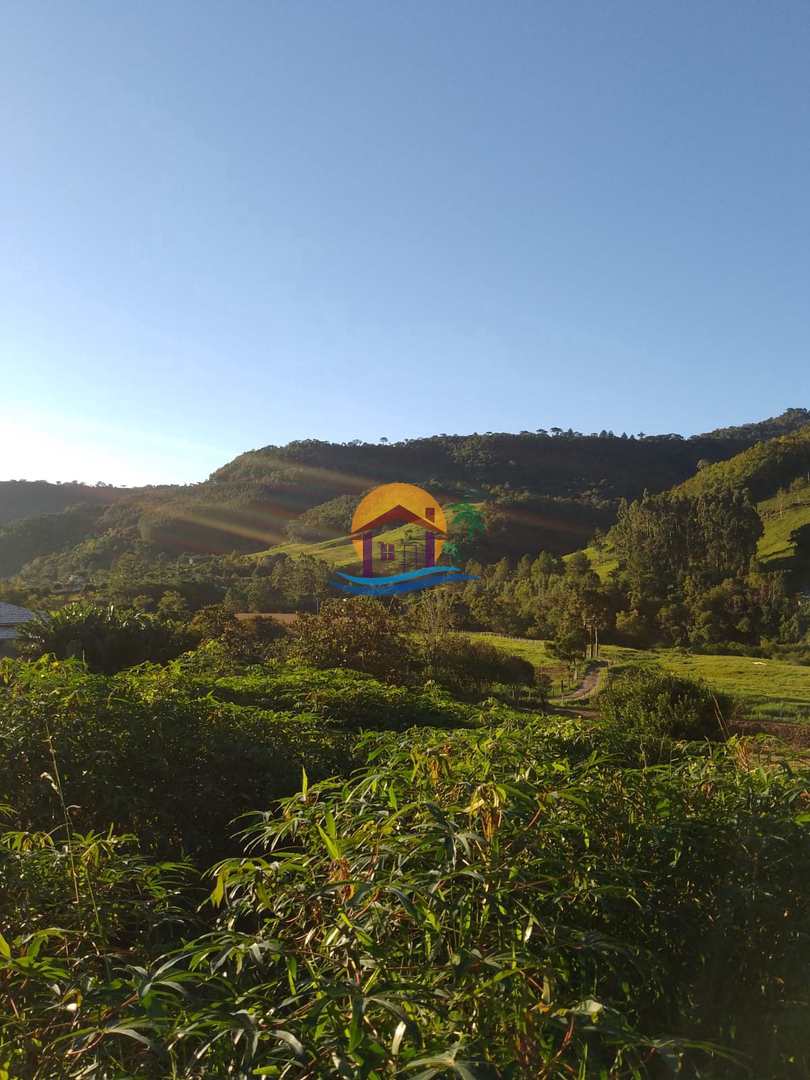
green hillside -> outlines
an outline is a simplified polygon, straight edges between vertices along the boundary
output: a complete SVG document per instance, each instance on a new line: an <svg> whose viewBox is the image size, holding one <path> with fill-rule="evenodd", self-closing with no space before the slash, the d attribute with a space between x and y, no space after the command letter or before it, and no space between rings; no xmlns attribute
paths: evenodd
<svg viewBox="0 0 810 1080"><path fill-rule="evenodd" d="M758 543L757 550L758 558L766 569L788 568L795 553L795 547L790 535L801 526L810 524L810 482L798 480L791 487L757 503L757 510L762 520L764 532ZM618 567L618 562L613 553L611 546L608 542L599 547L591 545L583 549L593 568L603 581L607 580L611 572ZM572 555L566 555L563 560L568 561Z"/></svg>
<svg viewBox="0 0 810 1080"><path fill-rule="evenodd" d="M488 532L481 554L485 562L545 550L564 555L586 545L596 529L607 530L614 522L619 500L673 489L687 495L726 486L743 486L756 499L769 499L798 476L810 475L810 430L805 409L789 409L779 417L687 438L676 435L617 435L609 431L587 434L564 429L440 436L390 443L334 443L311 439L242 453L200 484L123 490L112 487L16 481L0 482L0 527L38 515L60 514L77 504L116 505L125 519L132 551L139 542L156 552L206 554L302 551L303 540L315 543L310 550L336 565L352 565L351 548L339 539L347 527L342 520L352 501L376 484L397 480L422 485L443 501L474 500L488 503ZM103 520L74 537L72 519L34 523L3 537L5 574L10 574L33 558L63 552L66 544L101 538L106 528ZM602 577L610 570L610 560L594 552L594 562ZM787 431L785 435L752 445L755 439Z"/></svg>
<svg viewBox="0 0 810 1080"><path fill-rule="evenodd" d="M592 568L603 582L607 581L611 573L618 568L618 562L609 543L605 543L601 546L590 545L582 550L589 560ZM575 553L563 556L563 561L568 562Z"/></svg>
<svg viewBox="0 0 810 1080"><path fill-rule="evenodd" d="M799 480L788 489L760 502L757 507L765 531L758 544L758 556L764 564L775 568L776 564L791 559L795 553L795 547L790 538L795 529L810 523L810 482Z"/></svg>
<svg viewBox="0 0 810 1080"><path fill-rule="evenodd" d="M295 558L303 556L311 556L324 561L336 569L347 570L352 568L359 571L360 561L350 537L345 536L312 544L293 542L277 545L261 552L256 553L250 557L257 560L270 556L285 555ZM423 535L414 525L404 525L380 534L379 539L397 543L407 539L421 541Z"/></svg>
<svg viewBox="0 0 810 1080"><path fill-rule="evenodd" d="M141 537L166 551L253 552L288 543L288 525L311 508L365 492L374 485L394 481L414 483L425 487L443 501L485 499L511 518L493 558L505 553L517 558L528 550L550 549L561 554L579 548L594 531L611 525L618 498L637 499L644 490L663 491L689 478L701 461L722 462L773 430L790 430L806 417L803 410L790 410L779 418L686 439L676 434L634 436L606 431L588 434L556 428L516 433L491 432L409 439L394 443L331 442L309 439L245 452L212 474L206 482L178 491L175 497L154 508L145 507L141 523ZM527 525L531 529L530 548L524 538Z"/></svg>
<svg viewBox="0 0 810 1080"><path fill-rule="evenodd" d="M728 489L744 491L754 500L763 525L763 534L758 543L757 554L766 569L789 569L796 550L790 536L798 527L810 523L810 424L796 431L758 443L727 460L703 466L690 478L672 489L672 496L694 498ZM609 536L600 547L591 545L582 549L603 582L618 565ZM797 415L803 410L790 410Z"/></svg>
<svg viewBox="0 0 810 1080"><path fill-rule="evenodd" d="M674 649L638 650L617 646L606 646L601 652L612 663L620 663L655 660L674 674L704 681L714 690L731 694L741 702L746 716L779 720L810 720L810 667L772 659L732 656L691 654Z"/></svg>
<svg viewBox="0 0 810 1080"><path fill-rule="evenodd" d="M44 481L0 480L0 526L35 515L56 514L76 505L104 506L131 496L133 491L106 485L89 485L75 482L55 484Z"/></svg>
<svg viewBox="0 0 810 1080"><path fill-rule="evenodd" d="M724 461L705 465L691 477L673 489L673 495L692 497L722 489L743 490L756 502L767 499L777 494L778 490L801 478L810 479L810 424L795 432L759 443Z"/></svg>

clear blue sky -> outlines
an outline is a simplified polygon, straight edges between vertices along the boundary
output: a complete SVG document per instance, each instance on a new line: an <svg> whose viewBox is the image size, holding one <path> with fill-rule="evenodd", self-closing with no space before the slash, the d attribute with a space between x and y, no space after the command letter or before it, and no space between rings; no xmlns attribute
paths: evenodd
<svg viewBox="0 0 810 1080"><path fill-rule="evenodd" d="M694 432L810 404L810 5L802 2L554 2L318 0L127 3L13 0L3 6L0 46L0 476L135 483L198 480L242 450L311 436L336 440L546 427Z"/></svg>

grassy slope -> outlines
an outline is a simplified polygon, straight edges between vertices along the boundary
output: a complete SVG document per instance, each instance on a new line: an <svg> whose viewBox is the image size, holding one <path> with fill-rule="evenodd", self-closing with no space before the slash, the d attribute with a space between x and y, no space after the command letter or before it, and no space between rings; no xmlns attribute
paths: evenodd
<svg viewBox="0 0 810 1080"><path fill-rule="evenodd" d="M758 544L758 556L765 564L789 558L794 554L794 546L789 539L792 531L803 525L810 523L810 483L805 482L801 487L767 499L758 504L758 509L765 531Z"/></svg>
<svg viewBox="0 0 810 1080"><path fill-rule="evenodd" d="M810 668L781 661L717 655L689 655L674 649L640 650L608 645L602 647L601 654L611 665L639 661L656 662L676 674L703 680L717 691L729 693L740 699L750 716L774 719L810 719ZM510 653L521 656L549 672L558 662L548 655L544 642L489 634L475 634L476 638L486 640Z"/></svg>
<svg viewBox="0 0 810 1080"><path fill-rule="evenodd" d="M267 550L255 554L249 557L257 560L270 555L286 554L291 557L310 556L323 560L336 569L346 570L353 568L359 570L361 563L350 537L341 537L313 544L299 543L293 542L273 547ZM377 539L396 543L410 536L419 543L424 543L424 533L415 526L407 524L380 534ZM402 569L397 563L396 570Z"/></svg>
<svg viewBox="0 0 810 1080"><path fill-rule="evenodd" d="M618 560L613 554L610 545L607 545L602 549L590 546L581 550L588 558L594 571L596 572L602 581L606 581L613 570L618 569ZM563 561L566 562L571 558L574 553L563 556Z"/></svg>
<svg viewBox="0 0 810 1080"><path fill-rule="evenodd" d="M796 718L810 720L810 668L778 660L716 655L691 655L672 649L643 651L615 646L605 646L602 654L612 662L645 661L654 660L676 674L703 680L716 690L732 694L741 700L749 713L753 716L790 720Z"/></svg>
<svg viewBox="0 0 810 1080"><path fill-rule="evenodd" d="M512 654L528 660L537 667L547 670L551 668L560 666L559 661L548 653L545 641L513 637L491 633L481 632L483 633L470 633L468 636L494 645Z"/></svg>
<svg viewBox="0 0 810 1080"><path fill-rule="evenodd" d="M728 484L754 490L758 487L770 486L770 490L756 504L765 531L759 541L757 555L768 569L787 568L794 553L794 546L790 541L790 534L799 527L810 523L810 480L807 476L802 450L810 441L810 429L806 428L788 438L774 440L773 444L759 444L729 460L706 468L688 481L673 489L676 494L693 496ZM779 494L779 484L768 482L767 475L773 460L789 454L795 458L795 476L804 479L796 488ZM609 544L600 550L592 546L583 549L601 579L605 580L618 565Z"/></svg>
<svg viewBox="0 0 810 1080"><path fill-rule="evenodd" d="M515 637L483 632L472 632L468 636L491 644L511 654L527 660L552 679L552 701L563 700L559 697L560 679L564 680L567 694L579 684L583 669L575 681L571 683L567 666L548 652L545 641Z"/></svg>

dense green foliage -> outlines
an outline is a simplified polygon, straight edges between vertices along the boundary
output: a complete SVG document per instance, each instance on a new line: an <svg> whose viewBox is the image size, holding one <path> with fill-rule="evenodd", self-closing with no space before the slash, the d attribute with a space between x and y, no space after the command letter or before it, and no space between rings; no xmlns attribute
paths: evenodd
<svg viewBox="0 0 810 1080"><path fill-rule="evenodd" d="M519 560L513 569L505 560L490 566L470 563L467 568L481 578L463 590L464 626L507 634L532 634L557 641L559 655L585 655L597 640L646 646L660 644L710 649L747 649L810 645L810 606L782 572L761 572L756 561L757 542L762 530L760 519L744 494L720 491L691 497L649 496L620 508L618 521L605 540L616 568L600 579L583 553L576 553L563 562L547 553Z"/></svg>
<svg viewBox="0 0 810 1080"><path fill-rule="evenodd" d="M705 590L731 578L742 578L748 573L762 529L758 514L743 494L728 492L679 500L668 496L646 496L637 502L620 508L618 522L611 532L611 540L625 578L631 601L641 602L649 598L665 599L682 591L687 577L695 590Z"/></svg>
<svg viewBox="0 0 810 1080"><path fill-rule="evenodd" d="M447 598L449 608L456 605L446 593L423 595L402 614L401 609L391 610L378 600L366 597L324 601L317 614L303 614L295 624L288 653L293 658L321 668L353 667L392 682L419 684L427 679L463 698L478 700L498 687L518 699L527 699L516 690L520 687L531 687L534 693L527 698L535 705L546 703L547 683L526 660L452 630L455 620L455 611L442 612L442 599Z"/></svg>
<svg viewBox="0 0 810 1080"><path fill-rule="evenodd" d="M200 1078L217 1076L510 1078L691 1075L710 1076L804 1077L810 1067L805 998L810 928L807 775L742 768L735 746L675 745L656 767L638 767L638 732L609 725L511 714L501 707L482 730L370 735L352 751L365 765L350 778L303 784L275 811L260 797L243 856L220 862L205 880L213 902L196 911L200 884L190 867L144 860L132 839L83 832L93 804L62 812L74 795L73 747L85 740L84 770L108 772L111 763L87 725L42 747L31 766L54 778L42 785L57 809L75 821L70 835L33 833L13 823L0 841L0 1055L12 1077ZM90 695L105 724L125 682L120 675L114 695L74 667L16 666L7 691L36 726L57 709L82 714ZM170 718L191 704L176 690L177 671L128 676L143 683L139 698ZM184 816L209 815L210 788L184 784L183 745L179 744L163 792L177 812L173 787L183 788ZM121 788L120 806L142 799L143 778L135 774ZM237 737L231 754L244 792L251 774ZM206 763L215 729L196 726L196 751ZM216 658L199 656L197 669L215 677ZM28 735L27 753L36 754L36 735ZM238 692L238 674L225 681Z"/></svg>
<svg viewBox="0 0 810 1080"><path fill-rule="evenodd" d="M78 658L84 660L91 671L110 674L147 661L163 661L175 658L191 644L191 637L180 628L142 612L118 609L112 605L105 607L75 602L51 614L40 615L20 627L17 634L19 652L35 657L51 654L58 659Z"/></svg>
<svg viewBox="0 0 810 1080"><path fill-rule="evenodd" d="M791 433L756 444L735 456L702 469L680 486L679 493L689 497L712 491L729 490L743 492L755 501L766 498L798 477L807 477L810 472L810 423Z"/></svg>
<svg viewBox="0 0 810 1080"><path fill-rule="evenodd" d="M30 561L39 556L71 548L80 543L95 527L103 512L104 507L85 504L69 508L59 514L39 515L28 517L0 528L0 577L10 577Z"/></svg>
<svg viewBox="0 0 810 1080"><path fill-rule="evenodd" d="M335 444L313 439L294 442L283 447L271 446L245 453L213 474L212 484L262 481L279 486L306 483L321 495L312 505L341 494L364 490L372 477L375 483L407 481L449 491L506 485L552 496L578 496L596 487L612 497L640 495L646 486L660 491L693 473L700 459L721 460L751 444L753 437L683 439L678 435L618 437L607 431L587 435L569 430L556 429L514 434L492 432L465 436L443 435L392 443L353 443ZM538 477L542 477L542 488L538 488Z"/></svg>
<svg viewBox="0 0 810 1080"><path fill-rule="evenodd" d="M411 659L404 628L380 600L363 597L327 600L321 606L317 614L302 614L296 623L293 655L306 660L316 666L330 668L350 665L359 670L400 682L409 670Z"/></svg>
<svg viewBox="0 0 810 1080"><path fill-rule="evenodd" d="M635 666L612 674L598 697L599 711L606 724L612 729L626 734L636 740L645 759L656 760L669 754L673 740L719 740L726 737L735 709L734 703L728 696L714 692L704 685L649 666Z"/></svg>
<svg viewBox="0 0 810 1080"><path fill-rule="evenodd" d="M720 428L699 436L700 439L730 440L735 439L747 441L751 444L784 435L810 425L810 409L793 407L785 410L782 414L761 421Z"/></svg>
<svg viewBox="0 0 810 1080"><path fill-rule="evenodd" d="M359 495L341 495L309 509L288 523L286 530L290 540L307 543L312 543L349 535L353 513L359 501Z"/></svg>
<svg viewBox="0 0 810 1080"><path fill-rule="evenodd" d="M298 443L245 454L201 486L136 492L39 506L53 513L0 527L0 574L21 571L0 587L0 598L46 611L20 632L23 659L0 661L0 1079L199 1080L222 1077L510 1080L685 1077L784 1080L810 1075L807 969L810 962L810 774L783 751L766 767L736 735L740 704L686 677L700 650L746 655L748 683L768 677L764 656L810 654L810 609L797 570L810 562L809 526L784 494L807 487L810 435L802 409L771 421L690 440L549 432L427 439L389 445ZM280 540L343 535L355 501L372 479L422 482L448 501L473 499L452 540L478 580L391 601L330 598L331 567L310 555L247 555ZM550 677L611 642L669 645L669 671L628 662L640 655L614 645L589 716L544 716ZM780 567L764 565L761 518L751 501L766 496L782 527ZM590 550L615 564L600 577L582 552L559 558L601 526ZM509 647L462 632L474 629L533 636ZM298 612L286 620L244 618L244 612Z"/></svg>
<svg viewBox="0 0 810 1080"><path fill-rule="evenodd" d="M314 775L327 776L348 766L350 755L339 724L325 723L323 715L289 710L270 703L265 707L239 705L217 697L214 686L185 674L182 665L141 669L111 677L86 673L77 664L43 661L32 664L3 661L0 697L0 732L5 750L0 760L0 790L3 799L14 806L26 828L49 830L59 823L61 811L53 791L57 767L64 796L80 829L104 831L111 825L136 833L150 849L169 853L202 852L211 857L223 851L233 817L296 790L304 766ZM383 712L380 722L387 727L390 719Z"/></svg>
<svg viewBox="0 0 810 1080"><path fill-rule="evenodd" d="M0 526L32 516L59 514L69 507L81 504L107 505L128 494L125 490L104 484L89 485L76 482L53 484L45 481L3 480L0 484Z"/></svg>

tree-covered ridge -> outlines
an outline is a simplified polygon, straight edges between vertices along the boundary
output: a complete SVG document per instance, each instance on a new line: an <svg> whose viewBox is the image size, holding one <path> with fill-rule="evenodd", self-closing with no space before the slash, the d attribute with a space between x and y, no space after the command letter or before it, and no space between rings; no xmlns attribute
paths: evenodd
<svg viewBox="0 0 810 1080"><path fill-rule="evenodd" d="M758 443L724 461L707 464L677 488L676 495L693 497L705 492L725 490L745 492L754 502L775 496L779 490L797 479L806 479L810 474L810 423L789 434Z"/></svg>
<svg viewBox="0 0 810 1080"><path fill-rule="evenodd" d="M259 481L279 487L291 484L308 486L320 494L329 489L332 496L364 490L373 484L401 480L441 489L475 492L493 486L525 487L540 495L570 497L598 491L605 497L631 497L647 486L660 490L691 474L701 457L718 460L746 444L738 441L684 439L677 435L649 436L618 436L606 431L589 435L555 429L550 432L491 433L462 436L442 435L393 443L355 443L338 444L312 439L250 451L213 473L210 482Z"/></svg>
<svg viewBox="0 0 810 1080"><path fill-rule="evenodd" d="M34 558L73 547L95 531L105 509L104 505L82 504L53 514L42 514L24 518L0 527L0 577L10 577Z"/></svg>
<svg viewBox="0 0 810 1080"><path fill-rule="evenodd" d="M482 436L476 441L445 437L398 445L336 447L318 442L294 444L270 455L288 471L265 479L223 478L186 488L142 490L102 507L90 504L0 527L0 572L15 579L2 586L4 599L41 609L79 595L154 609L166 592L179 593L190 609L226 600L240 610L289 610L311 606L328 593L329 566L355 566L355 552L345 536L355 502L370 481L364 466L374 463L374 455L410 457L414 468L445 461L444 487L437 476L419 479L448 502L459 502L459 489L473 489L487 529L466 554L485 564L507 557L514 567L523 555L571 553L614 525L622 503L606 491L645 489L626 505L644 502L648 516L654 511L689 551L682 564L706 559L706 544L689 527L689 507L696 498L716 507L726 494L777 501L763 510L766 530L780 530L777 562L762 562L765 569L800 570L793 532L810 520L798 502L785 516L783 492L805 482L810 469L810 425L712 464L701 456L695 476L657 496L642 465L651 456L660 464L689 447L701 455L707 444L698 440L617 438L607 433L587 438L573 433ZM637 537L627 546L628 562L622 569L622 600L612 596L607 631L650 624L619 616L623 607L640 613L638 584L631 586L632 569L650 545ZM544 494L562 475L528 467L533 460L565 461L569 476L582 453L594 459L587 468L603 470L600 484L585 472L574 479L575 495ZM618 556L614 534L587 549L592 560L616 566ZM481 470L518 476L524 468L528 484L485 482ZM668 602L682 603L680 582L695 575L681 568L670 582ZM730 518L715 536L720 548L736 545ZM655 551L659 575L673 566L671 554ZM330 491L330 485L353 488L311 505ZM500 624L474 619L477 629L504 628ZM246 457L261 471L264 451ZM334 467L327 471L317 464L326 454ZM630 472L616 467L621 460L635 462ZM521 616L505 624L533 625ZM771 617L750 624L772 628ZM241 561L239 555L256 555L255 560ZM690 598L699 595L692 579Z"/></svg>
<svg viewBox="0 0 810 1080"><path fill-rule="evenodd" d="M786 409L782 414L761 421L715 429L711 431L694 437L698 439L740 439L751 443L784 435L810 424L810 409L794 407Z"/></svg>
<svg viewBox="0 0 810 1080"><path fill-rule="evenodd" d="M0 526L34 515L55 514L77 504L107 505L130 495L129 491L104 484L90 485L75 482L54 484L44 481L0 480Z"/></svg>
<svg viewBox="0 0 810 1080"><path fill-rule="evenodd" d="M784 416L749 428L687 439L674 435L615 434L606 430L588 435L558 428L513 434L491 433L457 436L444 435L398 442L336 444L317 440L305 440L248 452L216 471L207 482L179 487L165 486L127 491L110 487L16 482L0 483L0 525L37 514L58 514L76 504L120 506L139 539L162 551L195 553L257 552L294 540L324 539L340 535L351 502L375 484L406 480L426 487L444 501L484 500L511 519L509 534L515 537L529 517L544 532L524 550L572 551L583 544L594 530L609 525L619 498L635 499L645 491L663 491L689 478L701 463L718 463L746 447L764 430L794 426L802 410L789 410ZM67 520L32 525L11 536L0 534L0 572L8 575L32 558L64 550L70 530ZM522 555L521 539L492 553ZM82 540L100 535L90 527Z"/></svg>

